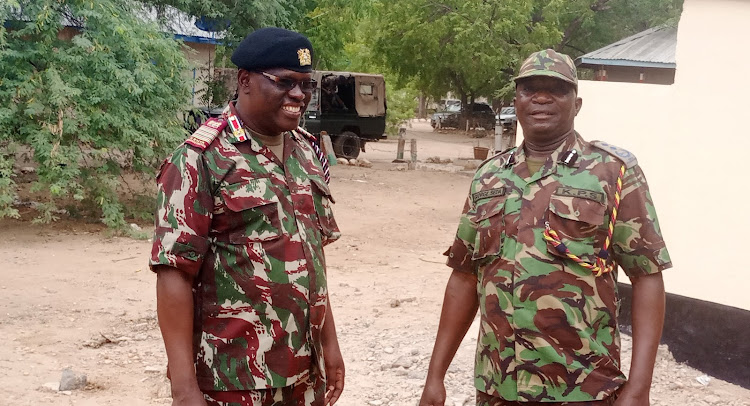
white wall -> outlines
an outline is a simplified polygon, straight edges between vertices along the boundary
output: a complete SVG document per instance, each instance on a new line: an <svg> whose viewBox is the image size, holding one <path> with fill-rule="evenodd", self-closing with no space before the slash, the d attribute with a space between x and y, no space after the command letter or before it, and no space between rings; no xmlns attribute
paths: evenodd
<svg viewBox="0 0 750 406"><path fill-rule="evenodd" d="M750 194L744 169L750 150L750 101L746 99L750 94L750 56L743 44L750 35L750 1L730 0L685 0L683 13L678 27L677 72L674 86L581 81L578 94L584 99L583 108L576 121L576 129L588 140L601 139L630 150L636 155L647 177L674 267L664 273L667 290L674 293L750 310Z"/></svg>
<svg viewBox="0 0 750 406"><path fill-rule="evenodd" d="M190 42L186 42L183 49L188 60L192 66L185 74L186 79L193 82L190 104L194 106L204 106L201 100L201 94L206 87L205 83L208 76L208 67L213 61L215 50L215 45Z"/></svg>

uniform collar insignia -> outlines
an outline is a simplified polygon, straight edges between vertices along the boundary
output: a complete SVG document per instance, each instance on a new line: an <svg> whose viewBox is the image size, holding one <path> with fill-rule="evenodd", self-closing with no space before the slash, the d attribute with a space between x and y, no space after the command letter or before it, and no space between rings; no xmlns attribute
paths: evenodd
<svg viewBox="0 0 750 406"><path fill-rule="evenodd" d="M229 126L231 128L232 132L235 142L245 142L248 138L247 134L237 114L234 105L231 101L228 106L229 110L226 115Z"/></svg>
<svg viewBox="0 0 750 406"><path fill-rule="evenodd" d="M504 167L507 168L515 164L516 162L515 152L509 155L504 164Z"/></svg>
<svg viewBox="0 0 750 406"><path fill-rule="evenodd" d="M573 167L577 162L579 155L577 149L574 149L564 152L560 155L559 163L560 163L566 166Z"/></svg>
<svg viewBox="0 0 750 406"><path fill-rule="evenodd" d="M578 133L576 132L565 141L551 154L551 158L553 161L553 166L562 166L572 168L577 168L580 164L582 154L584 150L584 142Z"/></svg>

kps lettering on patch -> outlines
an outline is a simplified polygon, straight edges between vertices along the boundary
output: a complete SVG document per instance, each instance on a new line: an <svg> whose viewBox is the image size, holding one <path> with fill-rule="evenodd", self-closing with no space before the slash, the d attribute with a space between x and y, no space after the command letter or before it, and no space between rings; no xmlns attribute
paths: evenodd
<svg viewBox="0 0 750 406"><path fill-rule="evenodd" d="M559 196L563 196L576 197L594 201L605 204L605 194L602 192L597 192L588 190L569 187L558 187L554 194Z"/></svg>

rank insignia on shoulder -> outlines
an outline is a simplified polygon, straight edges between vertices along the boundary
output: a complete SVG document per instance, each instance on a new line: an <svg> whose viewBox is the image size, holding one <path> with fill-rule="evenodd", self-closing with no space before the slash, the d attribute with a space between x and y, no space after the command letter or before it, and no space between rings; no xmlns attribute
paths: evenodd
<svg viewBox="0 0 750 406"><path fill-rule="evenodd" d="M616 157L620 160L625 164L626 168L631 168L637 165L637 160L635 156L630 152L626 150L603 141L592 141L591 144L598 148L603 150Z"/></svg>
<svg viewBox="0 0 750 406"><path fill-rule="evenodd" d="M209 118L184 142L201 150L205 150L222 131L227 126L227 122L228 121L216 118Z"/></svg>

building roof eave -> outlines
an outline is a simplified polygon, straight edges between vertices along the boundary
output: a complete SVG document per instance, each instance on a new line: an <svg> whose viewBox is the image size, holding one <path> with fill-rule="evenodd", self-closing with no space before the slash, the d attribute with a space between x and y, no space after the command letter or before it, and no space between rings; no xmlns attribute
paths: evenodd
<svg viewBox="0 0 750 406"><path fill-rule="evenodd" d="M174 34L174 38L178 40L182 40L183 42L190 43L196 43L216 45L221 45L220 39L214 38L186 35L178 34Z"/></svg>
<svg viewBox="0 0 750 406"><path fill-rule="evenodd" d="M627 60L605 59L600 59L580 57L575 62L579 68L595 68L601 66L619 66L628 67L651 68L672 69L676 69L676 63L654 62Z"/></svg>

